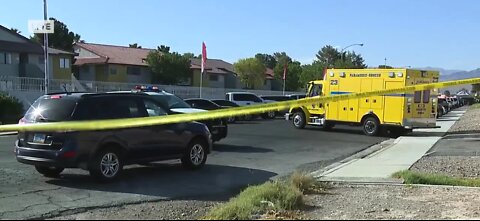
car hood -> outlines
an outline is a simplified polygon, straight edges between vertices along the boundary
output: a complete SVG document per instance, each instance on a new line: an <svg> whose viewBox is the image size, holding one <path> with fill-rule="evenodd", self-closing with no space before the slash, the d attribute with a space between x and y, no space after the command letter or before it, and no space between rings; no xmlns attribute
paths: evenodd
<svg viewBox="0 0 480 221"><path fill-rule="evenodd" d="M191 113L206 112L206 110L199 109L193 108L174 108L170 110L176 113L180 113L185 114Z"/></svg>

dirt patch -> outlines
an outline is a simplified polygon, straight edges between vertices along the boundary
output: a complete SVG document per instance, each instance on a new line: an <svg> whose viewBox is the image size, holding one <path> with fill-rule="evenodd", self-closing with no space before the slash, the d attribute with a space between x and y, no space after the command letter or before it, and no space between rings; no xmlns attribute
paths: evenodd
<svg viewBox="0 0 480 221"><path fill-rule="evenodd" d="M310 219L340 219L344 220L357 219L462 219L480 219L480 189L468 188L436 187L391 186L339 186L326 195L313 195L307 197L307 205L312 206L311 210L306 212L306 217Z"/></svg>

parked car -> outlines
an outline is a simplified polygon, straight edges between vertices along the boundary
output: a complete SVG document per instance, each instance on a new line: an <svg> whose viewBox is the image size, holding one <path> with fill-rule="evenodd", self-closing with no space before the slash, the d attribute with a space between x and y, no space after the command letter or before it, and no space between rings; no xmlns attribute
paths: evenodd
<svg viewBox="0 0 480 221"><path fill-rule="evenodd" d="M437 116L436 116L437 118L442 117L445 113L446 112L443 106L439 103L438 105L437 103Z"/></svg>
<svg viewBox="0 0 480 221"><path fill-rule="evenodd" d="M450 106L446 99L444 98L438 98L438 104L442 106L443 107L442 110L443 111L442 115L444 115L448 113L449 111L450 113Z"/></svg>
<svg viewBox="0 0 480 221"><path fill-rule="evenodd" d="M226 107L223 107L209 100L197 98L193 98L191 99L185 99L185 102L191 106L193 108L195 108L205 110L214 110L223 109ZM235 121L235 117L231 117L227 119L228 123L234 123Z"/></svg>
<svg viewBox="0 0 480 221"><path fill-rule="evenodd" d="M235 103L240 106L256 105L261 104L268 103L258 96L252 93L246 92L228 92L230 93L226 93L226 100L231 101ZM267 119L271 119L275 118L276 114L275 111L271 111L260 115L262 118Z"/></svg>
<svg viewBox="0 0 480 221"><path fill-rule="evenodd" d="M269 102L279 102L292 100L292 98L285 96L281 96L281 95L279 96L260 96L264 101ZM282 117L290 110L286 109L284 110L275 112L276 114L276 116L282 116Z"/></svg>
<svg viewBox="0 0 480 221"><path fill-rule="evenodd" d="M451 97L447 97L446 100L449 106L449 111L453 111L451 110L455 109L454 103L452 98Z"/></svg>
<svg viewBox="0 0 480 221"><path fill-rule="evenodd" d="M137 87L131 92L136 93L143 93L151 96L161 104L164 109L168 110L169 114L184 114L200 112L208 110L196 108L192 108L190 105L180 98L174 95L161 90L156 87L144 87ZM210 120L199 121L205 124L209 129L212 135L213 143L227 137L228 133L228 126L227 119L214 119Z"/></svg>
<svg viewBox="0 0 480 221"><path fill-rule="evenodd" d="M210 100L214 103L224 108L229 108L240 107L239 105L233 102L227 100L217 99L213 99L215 100ZM249 120L248 118L250 118L247 116L236 116L235 119L235 121Z"/></svg>
<svg viewBox="0 0 480 221"><path fill-rule="evenodd" d="M288 97L292 100L296 100L306 98L306 94L291 94L289 95L285 95Z"/></svg>
<svg viewBox="0 0 480 221"><path fill-rule="evenodd" d="M182 123L96 131L49 132L37 131L19 133L14 150L17 161L26 164L34 165L38 172L48 177L57 177L66 168L81 168L89 171L92 176L102 181L111 181L119 177L122 173L124 166L132 164L140 164L162 160L179 159L186 168L197 169L203 167L212 148L211 132L205 124L197 122ZM81 93L60 93L45 95L37 99L19 123L23 124L57 122L80 121L115 119L140 118L152 116L160 116L172 114L158 100L144 93L103 93L99 94Z"/></svg>

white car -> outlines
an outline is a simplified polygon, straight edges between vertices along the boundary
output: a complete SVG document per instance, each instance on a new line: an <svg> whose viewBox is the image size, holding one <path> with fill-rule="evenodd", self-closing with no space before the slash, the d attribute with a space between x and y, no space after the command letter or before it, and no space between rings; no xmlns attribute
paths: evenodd
<svg viewBox="0 0 480 221"><path fill-rule="evenodd" d="M259 104L270 103L270 102L264 100L258 96L252 93L246 92L228 92L230 93L226 93L226 100L233 102L240 106L257 105ZM260 115L265 119L274 119L276 115L275 111L273 111Z"/></svg>

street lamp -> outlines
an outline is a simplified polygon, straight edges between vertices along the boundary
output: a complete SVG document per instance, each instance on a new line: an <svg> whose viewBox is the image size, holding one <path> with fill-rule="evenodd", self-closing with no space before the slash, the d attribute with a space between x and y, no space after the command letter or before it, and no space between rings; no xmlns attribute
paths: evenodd
<svg viewBox="0 0 480 221"><path fill-rule="evenodd" d="M353 46L358 46L362 47L365 45L362 43L358 44L357 42L357 44L353 44L346 47L341 50L341 57L342 61L344 61L343 57L344 59L344 53L345 49L346 49Z"/></svg>

